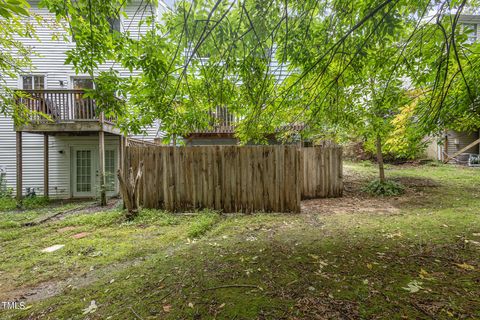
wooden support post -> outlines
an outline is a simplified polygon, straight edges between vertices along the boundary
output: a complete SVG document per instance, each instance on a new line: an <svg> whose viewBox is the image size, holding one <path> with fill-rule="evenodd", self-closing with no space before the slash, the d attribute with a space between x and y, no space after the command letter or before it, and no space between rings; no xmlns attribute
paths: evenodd
<svg viewBox="0 0 480 320"><path fill-rule="evenodd" d="M44 197L49 197L49 141L48 134L45 133L44 136Z"/></svg>
<svg viewBox="0 0 480 320"><path fill-rule="evenodd" d="M445 158L444 163L446 163L450 161L452 159L458 156L464 152L480 143L480 139L478 139L476 140L460 150L453 154L454 155L449 156L447 155L446 160Z"/></svg>
<svg viewBox="0 0 480 320"><path fill-rule="evenodd" d="M23 186L22 181L23 177L22 156L22 132L17 130L16 135L16 194L17 206L21 206L21 204L23 197L22 190L23 192Z"/></svg>
<svg viewBox="0 0 480 320"><path fill-rule="evenodd" d="M100 193L100 205L105 207L107 203L106 198L106 191L105 170L105 153L104 136L104 132L100 130L99 135L99 171Z"/></svg>
<svg viewBox="0 0 480 320"><path fill-rule="evenodd" d="M119 138L119 169L120 167L123 171L124 169L124 163L125 145L125 137L122 135L120 135Z"/></svg>
<svg viewBox="0 0 480 320"><path fill-rule="evenodd" d="M125 168L125 162L124 160L125 154L126 138L122 135L120 135L119 138L119 143L120 141L119 148L119 171L120 169L122 174L123 174L128 171ZM120 191L120 195L122 196L122 203L123 209L126 209L125 201L123 199L123 195ZM127 176L126 174L125 177ZM120 186L119 189L121 188Z"/></svg>

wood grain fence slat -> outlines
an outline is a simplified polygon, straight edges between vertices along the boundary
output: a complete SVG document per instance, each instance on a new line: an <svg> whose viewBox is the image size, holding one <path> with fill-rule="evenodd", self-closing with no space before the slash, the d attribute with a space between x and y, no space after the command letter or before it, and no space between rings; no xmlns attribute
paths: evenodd
<svg viewBox="0 0 480 320"><path fill-rule="evenodd" d="M131 166L135 173L141 160L144 162L144 177L140 184L140 199L142 207L153 208L161 208L171 211L188 210L198 208L210 208L227 212L244 212L248 213L256 211L275 212L300 212L300 199L324 197L337 197L342 195L343 187L342 148L335 146L300 148L292 146L210 146L188 147L144 146L128 146L124 155L125 171Z"/></svg>

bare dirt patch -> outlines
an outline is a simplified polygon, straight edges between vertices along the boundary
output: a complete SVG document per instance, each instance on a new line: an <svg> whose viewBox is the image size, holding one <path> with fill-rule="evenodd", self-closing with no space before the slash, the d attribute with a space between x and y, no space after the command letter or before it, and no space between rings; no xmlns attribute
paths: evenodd
<svg viewBox="0 0 480 320"><path fill-rule="evenodd" d="M115 271L120 270L142 263L143 258L139 258L134 260L118 263L114 263L106 267L98 269L94 269L88 272L78 274L66 279L60 279L44 282L34 286L17 288L17 289L0 293L0 300L5 301L24 301L28 303L39 301L56 296L64 292L71 290L85 287L105 277Z"/></svg>
<svg viewBox="0 0 480 320"><path fill-rule="evenodd" d="M341 319L358 319L359 315L358 306L356 302L342 300L338 300L328 297L315 298L311 297L306 297L296 301L295 310L301 314L291 319L316 319L320 320Z"/></svg>
<svg viewBox="0 0 480 320"><path fill-rule="evenodd" d="M347 197L340 198L322 199L314 199L302 201L301 207L303 213L332 214L359 213L397 214L400 209L392 203L384 199L371 198Z"/></svg>
<svg viewBox="0 0 480 320"><path fill-rule="evenodd" d="M406 176L393 179L405 186L405 192L402 196L388 197L373 197L362 191L362 189L373 177L366 176L349 170L345 170L344 177L344 192L343 197L339 198L319 199L302 200L301 208L303 213L316 213L325 214L366 213L389 214L398 214L401 208L409 205L422 204L424 200L424 190L431 188L436 188L442 186L433 179Z"/></svg>
<svg viewBox="0 0 480 320"><path fill-rule="evenodd" d="M119 204L121 200L117 199L109 199L107 203L107 206L101 206L97 204L87 205L87 206L61 213L49 219L49 221L53 221L62 220L66 217L70 215L87 214L88 214L105 211L110 210L114 208Z"/></svg>

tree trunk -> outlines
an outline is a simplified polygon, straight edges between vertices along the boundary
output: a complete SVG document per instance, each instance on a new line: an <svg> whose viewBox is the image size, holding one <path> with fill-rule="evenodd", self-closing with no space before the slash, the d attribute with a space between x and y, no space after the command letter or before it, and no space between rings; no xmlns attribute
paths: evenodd
<svg viewBox="0 0 480 320"><path fill-rule="evenodd" d="M135 177L133 171L133 170L130 166L128 177L124 177L124 171L122 168L118 169L117 174L120 188L120 192L124 201L124 204L127 210L126 219L132 219L137 215L139 207L139 203L140 193L139 195L140 180L142 179L143 171L143 161L141 161L137 173Z"/></svg>
<svg viewBox="0 0 480 320"><path fill-rule="evenodd" d="M385 181L384 163L382 151L382 142L381 137L378 133L377 135L376 143L377 155L377 159L379 171L379 178L381 183L384 183Z"/></svg>

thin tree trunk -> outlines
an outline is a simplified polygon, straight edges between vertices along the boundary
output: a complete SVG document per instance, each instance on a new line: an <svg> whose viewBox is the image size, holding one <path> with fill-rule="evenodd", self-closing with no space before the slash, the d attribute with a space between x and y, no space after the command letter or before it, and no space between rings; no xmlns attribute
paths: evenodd
<svg viewBox="0 0 480 320"><path fill-rule="evenodd" d="M376 143L377 155L377 159L379 171L379 176L380 182L384 183L385 181L384 163L382 151L382 142L381 137L378 133L377 135Z"/></svg>

